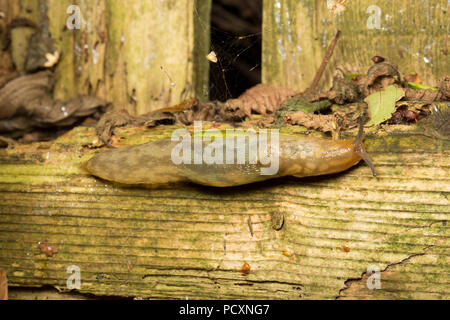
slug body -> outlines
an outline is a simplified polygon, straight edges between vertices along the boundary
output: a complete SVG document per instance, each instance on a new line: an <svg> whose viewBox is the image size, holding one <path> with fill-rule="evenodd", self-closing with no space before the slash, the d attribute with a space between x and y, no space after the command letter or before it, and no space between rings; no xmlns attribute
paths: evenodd
<svg viewBox="0 0 450 320"><path fill-rule="evenodd" d="M106 151L95 156L85 163L85 169L94 175L106 180L131 185L160 185L184 182L191 182L203 185L218 187L225 187L241 185L283 176L303 177L337 173L346 170L355 165L362 159L368 163L375 175L372 163L362 147L362 132L361 128L356 141L334 140L310 137L300 137L280 135L278 143L277 157L271 160L277 160L276 170L271 174L262 174L262 170L270 166L258 156L253 163L247 161L243 163L238 161L239 150L233 145L234 138L224 138L224 145L231 144L236 152L229 163L209 164L203 162L195 164L193 160L191 162L174 164L173 151L180 142L165 139L140 145L132 146ZM190 157L191 161L201 152L205 152L208 144L203 141L200 148L191 147ZM247 160L249 160L249 147L245 151ZM274 146L270 146L270 153L274 150ZM223 154L227 152L224 147Z"/></svg>

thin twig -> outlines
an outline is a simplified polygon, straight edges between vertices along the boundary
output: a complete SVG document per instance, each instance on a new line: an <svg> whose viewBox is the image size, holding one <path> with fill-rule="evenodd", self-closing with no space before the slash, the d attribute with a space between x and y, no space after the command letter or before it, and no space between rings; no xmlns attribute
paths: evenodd
<svg viewBox="0 0 450 320"><path fill-rule="evenodd" d="M332 56L338 39L339 39L342 30L338 30L338 31L330 44L328 48L325 56L320 67L317 72L313 81L311 85L308 89L307 91L311 92L315 91L320 80L325 70L328 63Z"/></svg>

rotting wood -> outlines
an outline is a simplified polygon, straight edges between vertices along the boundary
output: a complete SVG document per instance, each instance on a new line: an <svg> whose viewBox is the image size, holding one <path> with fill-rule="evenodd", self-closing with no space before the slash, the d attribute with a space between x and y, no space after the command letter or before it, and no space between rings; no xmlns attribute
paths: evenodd
<svg viewBox="0 0 450 320"><path fill-rule="evenodd" d="M382 55L397 64L402 75L417 71L424 83L435 86L439 78L450 73L450 56L448 52L449 25L448 12L450 8L447 0L441 0L430 2L419 0L380 0L375 2L370 0L348 1L345 5L346 11L335 15L327 7L327 1L319 0L310 1L288 0L264 0L262 76L262 82L302 91L309 86L325 54L327 45L338 30L342 30L342 35L319 86L325 89L330 87L337 66L347 73L360 73L365 72L373 56ZM381 21L379 26L377 20Z"/></svg>
<svg viewBox="0 0 450 320"><path fill-rule="evenodd" d="M208 99L209 77L209 64L205 57L209 49L209 24L211 5L211 0L126 1L104 0L86 1L74 0L19 0L21 11L14 14L28 16L48 31L54 41L55 49L61 53L61 59L56 69L58 75L54 92L56 99L65 100L79 94L95 95L113 102L118 109L125 109L134 115L146 113L159 108L176 104L188 98L196 96L202 101ZM17 30L14 41L19 46L25 42L28 35L24 30ZM66 27L68 22L79 22L80 29ZM21 62L23 57L17 56Z"/></svg>
<svg viewBox="0 0 450 320"><path fill-rule="evenodd" d="M219 189L194 186L160 189L125 188L95 179L81 170L79 165L98 151L95 147L97 139L93 128L77 128L52 143L38 143L27 146L18 145L0 152L0 267L8 272L10 286L52 286L66 292L67 268L73 264L81 268L81 293L142 298L193 299L300 299L349 297L450 299L449 221L450 217L450 140L432 138L415 133L410 135L394 126L382 136L368 135L365 144L376 165L378 176L374 178L366 166L361 165L341 174L326 177L302 179L282 179L235 188ZM118 129L117 138L124 144L136 144L169 136L174 128L162 126L146 130ZM377 265L381 271L381 290L353 290L357 287L348 279L360 279L369 265ZM37 246L41 240L58 247L58 253L48 258ZM286 127L281 132L296 134L298 127ZM251 270L246 276L240 270L246 262Z"/></svg>

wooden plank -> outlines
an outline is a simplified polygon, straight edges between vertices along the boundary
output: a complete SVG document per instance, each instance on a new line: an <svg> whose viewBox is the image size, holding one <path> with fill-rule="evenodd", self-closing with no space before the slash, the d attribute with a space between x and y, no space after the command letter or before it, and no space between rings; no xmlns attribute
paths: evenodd
<svg viewBox="0 0 450 320"><path fill-rule="evenodd" d="M304 90L310 85L326 51L326 48L338 29L342 30L342 35L322 81L324 89L330 88L333 75L337 67L349 73L364 73L372 63L370 59L377 54L387 57L398 65L402 74L417 72L426 84L435 85L439 78L450 73L449 34L450 30L448 17L449 3L445 0L430 1L414 0L382 0L374 2L370 0L348 1L345 5L346 11L335 15L327 8L327 1L266 0L262 3L264 7L263 28L263 58L262 78L264 83L269 83L298 90ZM380 24L375 23L379 17Z"/></svg>
<svg viewBox="0 0 450 320"><path fill-rule="evenodd" d="M0 300L8 300L8 285L6 273L4 270L0 270Z"/></svg>
<svg viewBox="0 0 450 320"><path fill-rule="evenodd" d="M450 229L450 152L449 141L431 138L418 134L408 135L401 131L382 136L368 136L365 143L376 165L378 177L372 177L368 168L362 165L335 176L306 179L284 179L235 188L218 189L195 186L160 189L125 188L96 179L83 171L79 165L99 151L88 147L95 145L95 130L79 127L52 143L38 143L0 151L0 267L7 271L11 286L52 286L63 292L67 291L68 267L76 265L80 268L81 286L78 293L146 298L183 299L302 299L350 297L450 299ZM170 135L174 127L159 127L149 130L139 130L132 135L126 128L117 131L124 144L138 144ZM381 290L355 290L359 286L347 280L360 278L371 264L381 269ZM51 258L40 251L38 243L45 241L59 250ZM247 276L240 271L245 262L251 266ZM280 218L285 219L282 228L273 227Z"/></svg>
<svg viewBox="0 0 450 320"><path fill-rule="evenodd" d="M54 40L56 49L61 53L61 59L56 69L58 75L55 87L55 98L65 100L79 93L95 95L114 102L116 109L126 109L132 114L142 114L158 108L176 104L188 98L196 96L203 100L208 98L209 65L205 57L209 49L209 15L211 4L210 0L199 1L195 0L179 1L174 0L128 1L102 0L88 1L74 0L21 0L22 3L40 3L39 7L38 21ZM67 27L67 22L75 19L80 23L80 29ZM21 9L26 10L25 4Z"/></svg>

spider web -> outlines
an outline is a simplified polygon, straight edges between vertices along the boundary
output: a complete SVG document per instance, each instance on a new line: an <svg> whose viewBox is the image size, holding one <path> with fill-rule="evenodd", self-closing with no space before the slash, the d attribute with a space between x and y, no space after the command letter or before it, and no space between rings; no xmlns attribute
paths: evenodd
<svg viewBox="0 0 450 320"><path fill-rule="evenodd" d="M235 98L249 88L261 82L261 45L262 33L261 29L262 21L253 24L245 23L240 26L228 25L230 27L221 28L214 24L214 14L211 18L211 24L208 29L204 21L196 11L196 19L198 19L200 28L206 33L210 30L211 39L210 50L214 52L217 58L217 62L210 61L210 77L209 90L210 100L215 100L224 101L231 98ZM262 13L262 1L254 1L259 3L261 15ZM213 6L217 3L213 0ZM255 24L260 24L256 28Z"/></svg>

